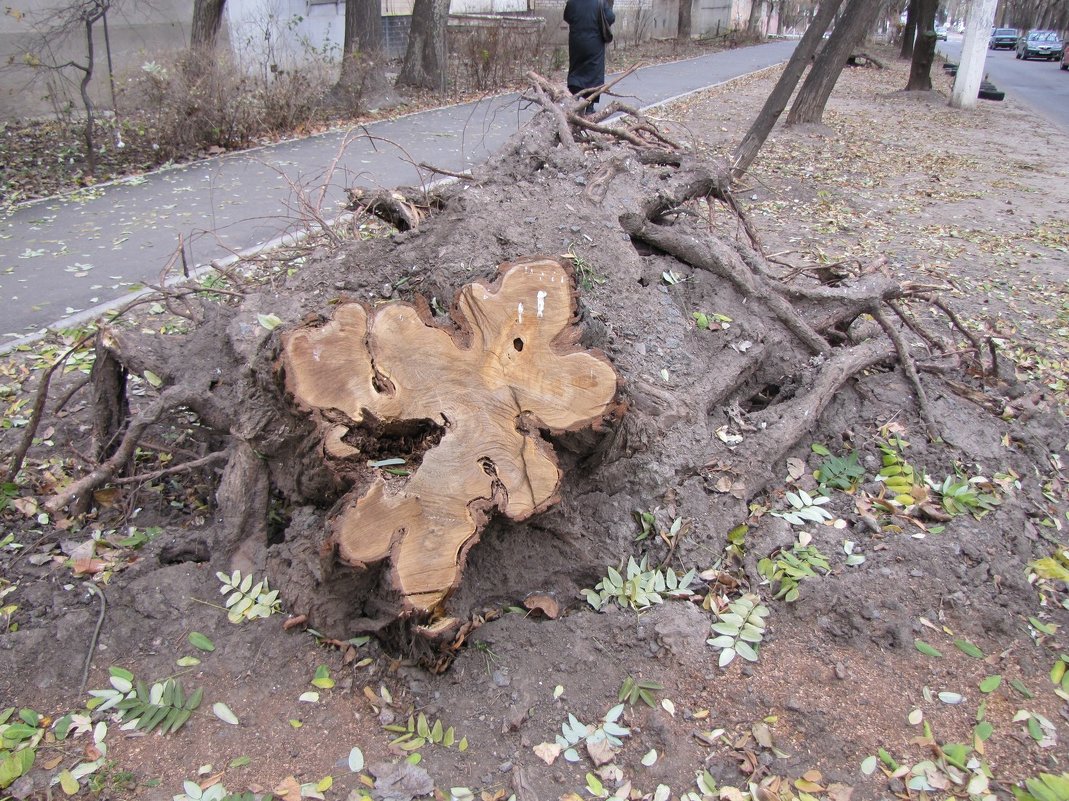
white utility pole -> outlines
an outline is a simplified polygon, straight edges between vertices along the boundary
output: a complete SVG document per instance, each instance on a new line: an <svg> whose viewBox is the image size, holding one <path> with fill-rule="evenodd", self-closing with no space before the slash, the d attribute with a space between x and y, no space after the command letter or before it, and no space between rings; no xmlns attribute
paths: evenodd
<svg viewBox="0 0 1069 801"><path fill-rule="evenodd" d="M989 32L994 20L998 0L973 0L968 13L960 61L949 103L952 107L964 109L973 109L977 105L978 93L983 76Z"/></svg>

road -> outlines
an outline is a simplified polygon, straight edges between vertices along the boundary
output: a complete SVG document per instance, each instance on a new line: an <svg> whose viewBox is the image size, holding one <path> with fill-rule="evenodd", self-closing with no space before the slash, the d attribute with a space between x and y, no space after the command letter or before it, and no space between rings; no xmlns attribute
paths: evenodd
<svg viewBox="0 0 1069 801"><path fill-rule="evenodd" d="M348 131L336 131L160 171L23 206L0 223L0 354L24 337L48 328L69 327L94 317L147 282L155 283L182 240L188 265L195 268L271 242L297 231L308 217L297 210L302 196L322 206L324 218L335 215L345 186L388 187L419 184L434 177L414 167L422 161L457 173L483 161L534 112L512 94L404 116ZM638 108L647 108L787 60L797 41L779 41L643 68L620 82L613 90Z"/></svg>
<svg viewBox="0 0 1069 801"><path fill-rule="evenodd" d="M1025 61L1016 59L1013 50L986 50L985 72L990 81L1010 97L1028 106L1069 133L1069 71L1060 70L1057 62L1033 60ZM960 60L962 36L952 34L947 42L939 42L939 49L952 63Z"/></svg>

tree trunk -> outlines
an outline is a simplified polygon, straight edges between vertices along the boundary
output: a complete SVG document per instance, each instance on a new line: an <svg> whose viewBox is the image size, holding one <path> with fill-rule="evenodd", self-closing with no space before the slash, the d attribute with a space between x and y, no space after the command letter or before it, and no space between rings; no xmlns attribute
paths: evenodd
<svg viewBox="0 0 1069 801"><path fill-rule="evenodd" d="M821 122L824 109L849 55L870 29L881 7L881 0L850 0L839 18L839 23L816 60L796 98L787 119L787 125Z"/></svg>
<svg viewBox="0 0 1069 801"><path fill-rule="evenodd" d="M757 38L761 37L763 32L762 27L764 0L752 0L751 8L747 28L747 32L749 36Z"/></svg>
<svg viewBox="0 0 1069 801"><path fill-rule="evenodd" d="M677 39L684 40L690 40L692 33L692 18L693 0L679 0L677 32Z"/></svg>
<svg viewBox="0 0 1069 801"><path fill-rule="evenodd" d="M955 77L950 102L952 107L968 109L976 106L986 58L986 46L988 39L988 32L992 25L997 6L997 0L978 0L969 9L959 68Z"/></svg>
<svg viewBox="0 0 1069 801"><path fill-rule="evenodd" d="M901 44L899 57L904 60L912 58L915 44L917 25L916 0L910 0L907 9L907 16Z"/></svg>
<svg viewBox="0 0 1069 801"><path fill-rule="evenodd" d="M447 86L447 25L449 4L448 0L415 0L408 46L401 72L397 80L398 85L444 91Z"/></svg>
<svg viewBox="0 0 1069 801"><path fill-rule="evenodd" d="M754 122L734 152L732 160L732 176L735 181L749 168L786 106L797 84L843 0L823 0L816 17L807 29L779 79Z"/></svg>
<svg viewBox="0 0 1069 801"><path fill-rule="evenodd" d="M910 75L906 91L928 91L932 89L931 68L934 60L937 40L934 28L937 8L937 0L915 0L917 8L917 39L913 54Z"/></svg>
<svg viewBox="0 0 1069 801"><path fill-rule="evenodd" d="M215 48L222 23L224 9L226 0L195 0L193 10L190 41L191 49L199 49L210 50Z"/></svg>
<svg viewBox="0 0 1069 801"><path fill-rule="evenodd" d="M383 60L381 6L379 0L346 0L341 69L340 76L332 91L335 101L348 106L359 106L362 99L368 92L380 89L386 84Z"/></svg>

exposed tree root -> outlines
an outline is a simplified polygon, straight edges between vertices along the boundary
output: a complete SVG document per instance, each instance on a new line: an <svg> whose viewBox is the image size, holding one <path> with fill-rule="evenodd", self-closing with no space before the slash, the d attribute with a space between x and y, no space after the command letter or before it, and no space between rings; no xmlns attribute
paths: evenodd
<svg viewBox="0 0 1069 801"><path fill-rule="evenodd" d="M624 214L619 222L625 231L633 237L654 246L699 269L707 270L732 283L745 298L765 304L773 314L814 353L827 353L830 345L801 316L798 312L777 293L770 290L761 279L750 270L734 250L719 240L708 238L700 240L654 224L636 214Z"/></svg>
<svg viewBox="0 0 1069 801"><path fill-rule="evenodd" d="M54 512L70 507L71 515L79 515L88 509L93 492L112 480L132 457L140 439L146 429L158 421L167 412L190 404L193 396L184 388L170 388L165 390L132 419L120 443L109 458L95 467L90 473L74 482L64 490L47 501L46 508Z"/></svg>
<svg viewBox="0 0 1069 801"><path fill-rule="evenodd" d="M381 218L406 235L349 243L316 260L270 294L247 287L223 297L228 306L202 301L200 288L174 290L166 299L172 311L195 322L193 333L173 338L139 336L137 330L106 329L99 337L93 385L98 446L88 472L48 500L47 509L77 514L90 508L95 490L223 466L216 497L222 522L214 539L216 557L244 570L267 570L293 610L325 633L374 632L431 665L446 666L464 638L485 617L478 593L453 610L447 592L429 613L407 611L386 566L340 563L329 522L346 497L359 497L374 484L399 496L413 479L382 473L382 460L402 459L410 473L459 421L440 418L433 386L416 422L403 425L365 406L344 411L331 401L309 409L293 400L294 367L281 357L283 333L303 320L318 332L330 325L326 310L357 297L369 309L381 307L380 287L410 278L399 294L422 320L421 336L483 339L479 325L446 323L442 311L457 290L501 261L571 251L584 285L576 308L582 344L616 359L628 414L604 421L604 431L553 433L564 474L561 548L580 526L567 502L570 486L590 496L605 493L599 531L619 529L617 495L654 506L665 493L694 492L689 501L709 513L704 527L696 526L681 551L700 536L724 536L790 453L820 425L821 416L844 387L881 379L870 367L897 362L917 399L918 415L931 439L940 435L924 384L950 380L964 354L981 354L983 346L938 296L940 288L899 282L883 261L786 271L764 251L758 231L732 194L729 168L699 163L639 111L615 100L590 117L582 113L589 103L534 75L527 97L544 109L489 164L438 188L351 194L353 207ZM173 465L139 475L123 475L148 430L177 409L199 418L206 441ZM938 307L972 348L926 330L912 314L919 303ZM158 394L130 412L126 376L151 372L161 380ZM18 473L44 408L48 382L59 361L43 378L26 442L8 471ZM697 332L698 309L726 311L731 326ZM948 377L921 371L911 350L920 342ZM370 398L395 398L391 377L374 373ZM428 357L408 330L392 346L396 355L412 342L413 360ZM343 353L341 367L321 378L325 387L352 379ZM503 365L531 342L509 337L501 350ZM691 447L662 453L666 430ZM538 301L524 297L507 308L531 315ZM271 333L256 320L270 312L285 322ZM618 317L629 292L635 296L630 320ZM586 543L601 564L618 556ZM315 373L323 352L311 349L307 368ZM511 520L494 524L510 530L534 524ZM712 470L731 490L713 490ZM583 571L565 555L560 570ZM704 465L692 464L696 453L712 454ZM724 204L708 215L702 201ZM731 429L730 443L715 435ZM428 298L412 296L416 284ZM495 580L510 581L507 568Z"/></svg>

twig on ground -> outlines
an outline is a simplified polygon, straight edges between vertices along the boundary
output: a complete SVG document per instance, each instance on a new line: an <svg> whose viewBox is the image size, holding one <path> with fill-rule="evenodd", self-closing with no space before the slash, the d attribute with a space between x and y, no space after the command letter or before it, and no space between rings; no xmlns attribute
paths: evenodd
<svg viewBox="0 0 1069 801"><path fill-rule="evenodd" d="M100 609L96 625L87 650L79 690L79 699L85 694L92 658L97 646L106 611L107 604L104 592L90 580L86 585L89 592L98 596L100 600Z"/></svg>
<svg viewBox="0 0 1069 801"><path fill-rule="evenodd" d="M193 470L218 462L225 461L227 457L227 451L217 451L200 458L185 462L148 473L112 479L111 483L118 485L136 483L143 483L156 480L163 477Z"/></svg>
<svg viewBox="0 0 1069 801"><path fill-rule="evenodd" d="M931 440L940 442L941 438L938 426L931 411L926 393L920 381L916 366L909 352L908 345L897 330L891 323L880 307L875 305L870 310L871 314L894 344L901 365L916 394L920 412Z"/></svg>

